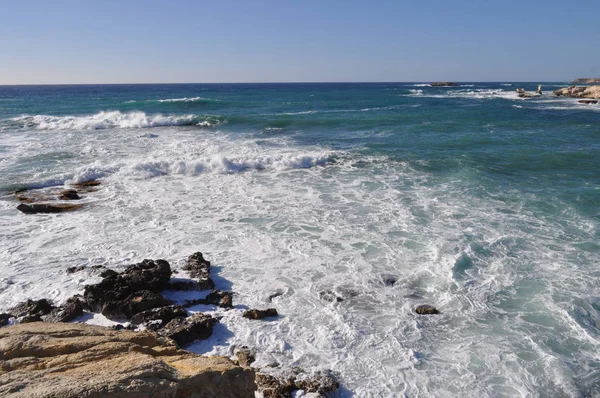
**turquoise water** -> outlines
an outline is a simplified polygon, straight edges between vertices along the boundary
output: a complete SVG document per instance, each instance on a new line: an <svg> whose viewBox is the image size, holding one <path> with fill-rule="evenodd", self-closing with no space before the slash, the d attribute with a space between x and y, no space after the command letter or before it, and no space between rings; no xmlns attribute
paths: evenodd
<svg viewBox="0 0 600 398"><path fill-rule="evenodd" d="M584 397L600 395L600 267L600 105L581 105L575 99L555 98L550 91L567 84L543 83L543 96L519 100L514 89L536 90L538 83L466 83L459 87L437 87L412 83L334 84L228 84L0 87L0 189L6 194L20 186L50 186L99 177L106 186L83 212L34 219L16 212L14 199L5 194L0 211L2 231L0 308L6 309L19 299L40 296L61 300L82 289L85 281L60 278L48 284L40 281L67 266L103 263L114 267L148 257L181 258L198 249L208 253L244 304L265 305L264 297L275 288L285 293L276 305L284 319L252 328L232 311L222 323L235 337L223 332L197 349L201 352L226 354L235 343L260 349L265 363L271 360L312 369L331 368L346 388L343 396L557 396ZM441 309L439 317L416 317L410 309L425 302ZM348 298L340 303L323 302L317 293L330 289ZM398 279L394 286L385 286L381 279L389 274ZM135 230L124 238L122 230Z"/></svg>

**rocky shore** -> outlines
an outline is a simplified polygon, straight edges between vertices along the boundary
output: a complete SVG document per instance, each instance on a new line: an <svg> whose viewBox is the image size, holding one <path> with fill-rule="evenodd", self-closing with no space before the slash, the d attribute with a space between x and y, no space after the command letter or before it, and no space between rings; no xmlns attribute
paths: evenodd
<svg viewBox="0 0 600 398"><path fill-rule="evenodd" d="M338 383L327 373L308 374L299 369L280 369L276 372L252 368L255 353L248 346L238 350L235 361L225 357L205 357L185 351L184 347L196 341L209 338L219 320L210 314L198 312L190 313L187 308L201 304L232 310L234 293L214 289L215 285L210 276L210 264L200 251L188 257L183 269L192 277L172 279L173 270L166 260L146 260L129 266L121 273L100 266L90 267L89 271L99 273L103 278L100 283L85 286L83 294L74 296L58 307L48 300L28 300L0 314L0 350L0 396L61 398L92 397L254 397L257 390L265 397L291 397L294 391L300 390L322 396L338 389ZM168 300L160 293L164 290L208 291L204 298L177 303ZM86 312L101 313L107 318L120 323L111 328L69 322L80 318ZM252 320L279 316L275 308L245 310L242 316ZM84 272L87 267L70 267L67 273Z"/></svg>

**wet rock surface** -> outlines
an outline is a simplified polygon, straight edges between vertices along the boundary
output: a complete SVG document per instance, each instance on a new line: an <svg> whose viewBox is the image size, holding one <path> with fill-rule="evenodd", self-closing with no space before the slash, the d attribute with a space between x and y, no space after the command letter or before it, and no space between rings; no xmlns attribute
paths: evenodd
<svg viewBox="0 0 600 398"><path fill-rule="evenodd" d="M48 314L55 308L49 301L45 299L39 300L28 300L19 304L12 308L8 310L8 314L9 313L16 317L26 317L35 318L43 316Z"/></svg>
<svg viewBox="0 0 600 398"><path fill-rule="evenodd" d="M184 302L183 307L189 307L200 304L205 305L215 305L224 308L233 308L233 300L232 302L233 293L231 292L215 290L210 293L203 299L188 300Z"/></svg>
<svg viewBox="0 0 600 398"><path fill-rule="evenodd" d="M131 294L122 300L118 300L108 301L103 304L101 312L103 315L110 319L116 320L125 319L129 320L135 315L141 312L146 311L160 307L168 306L173 303L158 293L147 290L141 290Z"/></svg>
<svg viewBox="0 0 600 398"><path fill-rule="evenodd" d="M246 318L254 320L258 320L263 319L266 317L277 317L278 313L276 309L274 308L269 308L265 310L251 309L244 312L243 317Z"/></svg>

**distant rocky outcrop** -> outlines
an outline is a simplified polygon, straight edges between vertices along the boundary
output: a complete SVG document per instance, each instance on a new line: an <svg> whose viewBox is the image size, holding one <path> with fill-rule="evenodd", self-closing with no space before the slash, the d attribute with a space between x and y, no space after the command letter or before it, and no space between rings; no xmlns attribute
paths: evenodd
<svg viewBox="0 0 600 398"><path fill-rule="evenodd" d="M571 86L564 88L559 89L554 91L554 95L559 96L563 96L576 98L600 99L600 85L595 85L593 86Z"/></svg>
<svg viewBox="0 0 600 398"><path fill-rule="evenodd" d="M542 94L542 86L540 85L537 90L536 93L527 92L524 88L517 88L516 90L518 97L523 98L529 98L536 97Z"/></svg>
<svg viewBox="0 0 600 398"><path fill-rule="evenodd" d="M434 82L429 84L432 87L457 87L461 85L459 83L451 82Z"/></svg>
<svg viewBox="0 0 600 398"><path fill-rule="evenodd" d="M118 331L108 328L83 324L56 323L52 324L35 322L0 329L0 396L9 396L15 398L82 398L135 398L139 397L168 398L184 397L189 398L238 398L255 396L255 373L253 369L237 365L225 357L204 357L177 348L174 343L151 332Z"/></svg>
<svg viewBox="0 0 600 398"><path fill-rule="evenodd" d="M570 83L574 84L600 84L600 78L577 78Z"/></svg>

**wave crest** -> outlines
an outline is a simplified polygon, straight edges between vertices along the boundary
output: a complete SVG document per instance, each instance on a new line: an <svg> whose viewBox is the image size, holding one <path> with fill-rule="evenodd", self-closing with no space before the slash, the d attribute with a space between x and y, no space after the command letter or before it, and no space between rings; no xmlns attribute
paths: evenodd
<svg viewBox="0 0 600 398"><path fill-rule="evenodd" d="M233 174L253 170L268 170L281 171L293 169L305 169L332 163L335 161L335 157L332 153L327 152L318 154L284 154L252 158L217 156L196 161L159 161L141 162L131 166L130 172L143 178L150 178L159 176L176 174L183 175L194 175L207 173L218 174Z"/></svg>
<svg viewBox="0 0 600 398"><path fill-rule="evenodd" d="M142 128L166 126L195 125L210 127L223 123L224 121L217 117L202 117L193 114L183 115L164 115L160 114L148 115L143 112L133 112L123 113L119 111L103 111L93 115L83 116L73 116L25 115L10 120L19 124L23 127L41 130L92 130L116 128Z"/></svg>

